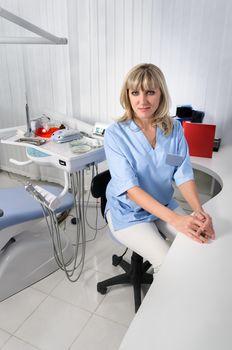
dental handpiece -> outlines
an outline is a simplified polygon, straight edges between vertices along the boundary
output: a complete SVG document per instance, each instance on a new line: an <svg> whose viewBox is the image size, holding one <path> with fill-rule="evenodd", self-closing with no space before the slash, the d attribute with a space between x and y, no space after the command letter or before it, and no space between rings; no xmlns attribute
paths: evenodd
<svg viewBox="0 0 232 350"><path fill-rule="evenodd" d="M58 208L58 207L60 204L60 202L58 198L53 194L49 192L43 188L37 185L32 185L29 181L25 186L26 191L27 191L32 194L34 198L47 207L47 208L52 210L53 211Z"/></svg>

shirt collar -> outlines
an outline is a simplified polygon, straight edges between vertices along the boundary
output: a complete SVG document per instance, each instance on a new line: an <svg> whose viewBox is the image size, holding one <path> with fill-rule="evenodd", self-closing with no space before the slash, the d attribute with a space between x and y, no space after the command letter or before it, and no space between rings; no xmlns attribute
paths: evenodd
<svg viewBox="0 0 232 350"><path fill-rule="evenodd" d="M135 123L133 119L132 119L128 121L128 125L131 130L136 132L141 131L141 130L137 124Z"/></svg>

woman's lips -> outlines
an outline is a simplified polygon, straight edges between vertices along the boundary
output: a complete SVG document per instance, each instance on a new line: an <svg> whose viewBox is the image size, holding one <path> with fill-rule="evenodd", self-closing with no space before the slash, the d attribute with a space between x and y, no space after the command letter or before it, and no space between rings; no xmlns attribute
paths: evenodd
<svg viewBox="0 0 232 350"><path fill-rule="evenodd" d="M144 107L142 108L138 108L139 111L144 112L149 110L151 108L149 107Z"/></svg>

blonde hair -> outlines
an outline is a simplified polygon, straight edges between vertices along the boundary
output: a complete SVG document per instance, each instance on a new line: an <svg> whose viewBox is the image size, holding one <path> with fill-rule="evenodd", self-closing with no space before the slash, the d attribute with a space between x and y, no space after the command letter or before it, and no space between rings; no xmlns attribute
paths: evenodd
<svg viewBox="0 0 232 350"><path fill-rule="evenodd" d="M173 124L172 120L169 115L170 98L165 78L161 70L156 66L152 64L139 64L132 68L128 73L125 79L121 92L120 98L120 102L125 111L124 115L117 121L120 122L126 121L130 119L134 119L135 115L130 102L128 93L129 89L136 90L140 89L147 90L158 88L160 89L161 94L159 107L154 114L152 122L154 126L156 125L162 129L165 135L170 134L172 130Z"/></svg>

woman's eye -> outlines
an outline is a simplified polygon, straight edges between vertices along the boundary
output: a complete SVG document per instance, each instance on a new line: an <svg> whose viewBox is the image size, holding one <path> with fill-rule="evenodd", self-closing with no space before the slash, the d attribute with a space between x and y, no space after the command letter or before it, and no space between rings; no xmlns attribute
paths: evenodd
<svg viewBox="0 0 232 350"><path fill-rule="evenodd" d="M134 96L138 96L139 92L137 91L133 91L130 93Z"/></svg>
<svg viewBox="0 0 232 350"><path fill-rule="evenodd" d="M153 90L148 90L147 93L147 95L154 95L155 93L155 91Z"/></svg>

